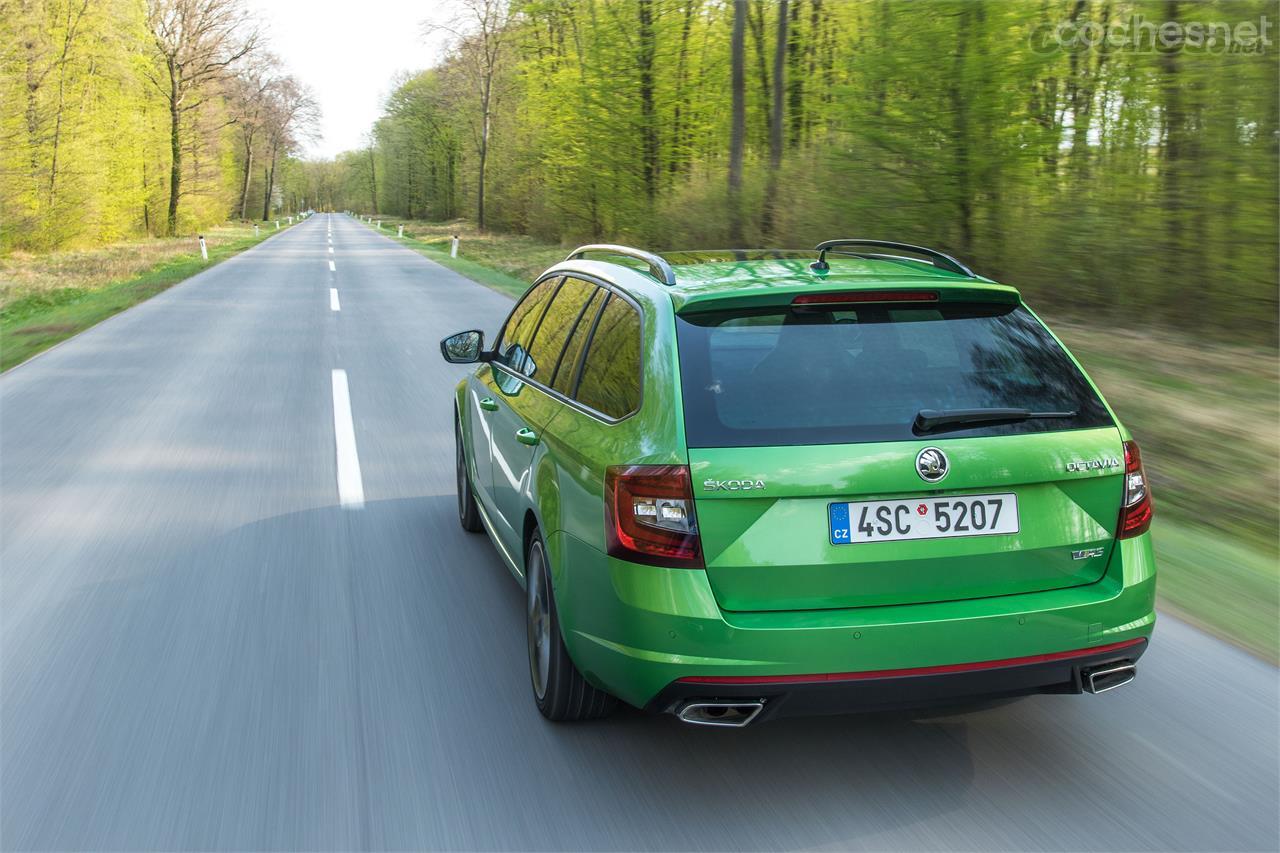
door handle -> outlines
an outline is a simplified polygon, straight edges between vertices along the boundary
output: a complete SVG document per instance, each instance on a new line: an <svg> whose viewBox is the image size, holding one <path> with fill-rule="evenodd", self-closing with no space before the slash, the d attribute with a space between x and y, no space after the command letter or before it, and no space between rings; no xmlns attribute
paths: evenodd
<svg viewBox="0 0 1280 853"><path fill-rule="evenodd" d="M530 446L536 446L539 442L539 437L535 432L527 428L521 428L515 432L516 439L521 443Z"/></svg>
<svg viewBox="0 0 1280 853"><path fill-rule="evenodd" d="M499 408L496 402L493 398L486 397L479 400L479 405L481 409L488 411L495 411Z"/></svg>

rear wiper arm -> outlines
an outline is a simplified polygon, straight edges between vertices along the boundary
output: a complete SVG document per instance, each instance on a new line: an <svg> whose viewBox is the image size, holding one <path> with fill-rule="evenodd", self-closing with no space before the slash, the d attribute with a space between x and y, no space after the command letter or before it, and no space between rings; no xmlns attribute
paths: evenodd
<svg viewBox="0 0 1280 853"><path fill-rule="evenodd" d="M1063 419L1075 417L1078 413L1074 411L1042 412L1034 412L1019 408L976 408L974 409L951 409L945 410L923 409L918 412L913 423L913 431L918 434L955 429L961 429L979 425L992 425L1014 423L1035 419Z"/></svg>

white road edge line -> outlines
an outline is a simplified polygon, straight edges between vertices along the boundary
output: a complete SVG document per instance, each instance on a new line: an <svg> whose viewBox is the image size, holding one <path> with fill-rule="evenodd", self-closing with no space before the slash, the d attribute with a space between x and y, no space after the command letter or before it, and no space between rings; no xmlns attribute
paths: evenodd
<svg viewBox="0 0 1280 853"><path fill-rule="evenodd" d="M334 260L329 260L328 265L329 263L329 269L332 273L336 271L336 266Z"/></svg>
<svg viewBox="0 0 1280 853"><path fill-rule="evenodd" d="M340 505L348 509L361 509L364 504L364 495L352 417L347 374L343 369L333 369L332 374L332 385L336 454L337 486Z"/></svg>
<svg viewBox="0 0 1280 853"><path fill-rule="evenodd" d="M340 304L337 288L330 288L330 307L332 311L340 311Z"/></svg>

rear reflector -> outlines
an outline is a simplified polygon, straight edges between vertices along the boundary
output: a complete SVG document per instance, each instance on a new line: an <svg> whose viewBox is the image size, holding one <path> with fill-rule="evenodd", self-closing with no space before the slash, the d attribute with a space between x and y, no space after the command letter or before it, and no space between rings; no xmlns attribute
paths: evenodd
<svg viewBox="0 0 1280 853"><path fill-rule="evenodd" d="M938 293L931 291L847 291L843 292L799 295L792 300L792 305L816 305L897 302L938 302Z"/></svg>
<svg viewBox="0 0 1280 853"><path fill-rule="evenodd" d="M678 465L610 466L606 473L606 530L607 550L610 555L627 561L667 567L704 568L694 509L691 480L688 467Z"/></svg>
<svg viewBox="0 0 1280 853"><path fill-rule="evenodd" d="M795 675L709 676L691 676L678 679L681 683L740 685L837 682L885 678L934 675L1028 665L1093 656L1132 647L1146 641L1142 637L1130 640L1089 648L1006 659L968 663L913 668L850 672Z"/></svg>

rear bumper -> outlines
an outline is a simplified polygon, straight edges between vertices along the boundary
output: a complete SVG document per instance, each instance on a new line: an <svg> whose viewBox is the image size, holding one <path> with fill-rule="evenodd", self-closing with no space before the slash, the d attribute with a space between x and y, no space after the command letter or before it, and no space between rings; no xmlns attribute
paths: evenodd
<svg viewBox="0 0 1280 853"><path fill-rule="evenodd" d="M1078 671L1093 660L1054 659L960 671L886 675L887 671L987 664L1034 656L1108 650L1118 643L1149 638L1155 625L1155 567L1149 533L1118 543L1104 577L1095 583L1058 590L938 603L805 611L738 613L720 610L704 571L643 566L617 560L573 537L558 532L548 539L557 604L569 654L588 680L638 708L665 709L676 701L694 697L764 695L761 685L773 685L774 713L813 713L805 708L841 710L944 701L954 697L1079 690ZM763 679L749 684L696 684L679 679L711 677ZM806 684L806 673L858 674L857 678Z"/></svg>
<svg viewBox="0 0 1280 853"><path fill-rule="evenodd" d="M922 707L986 698L1008 697L1043 693L1076 694L1083 692L1082 672L1120 662L1136 663L1146 649L1148 640L1139 638L1102 647L996 661L901 670L790 676L774 681L767 676L751 678L687 676L668 685L645 708L654 713L673 713L690 701L760 701L765 706L755 721L788 716L803 716Z"/></svg>

